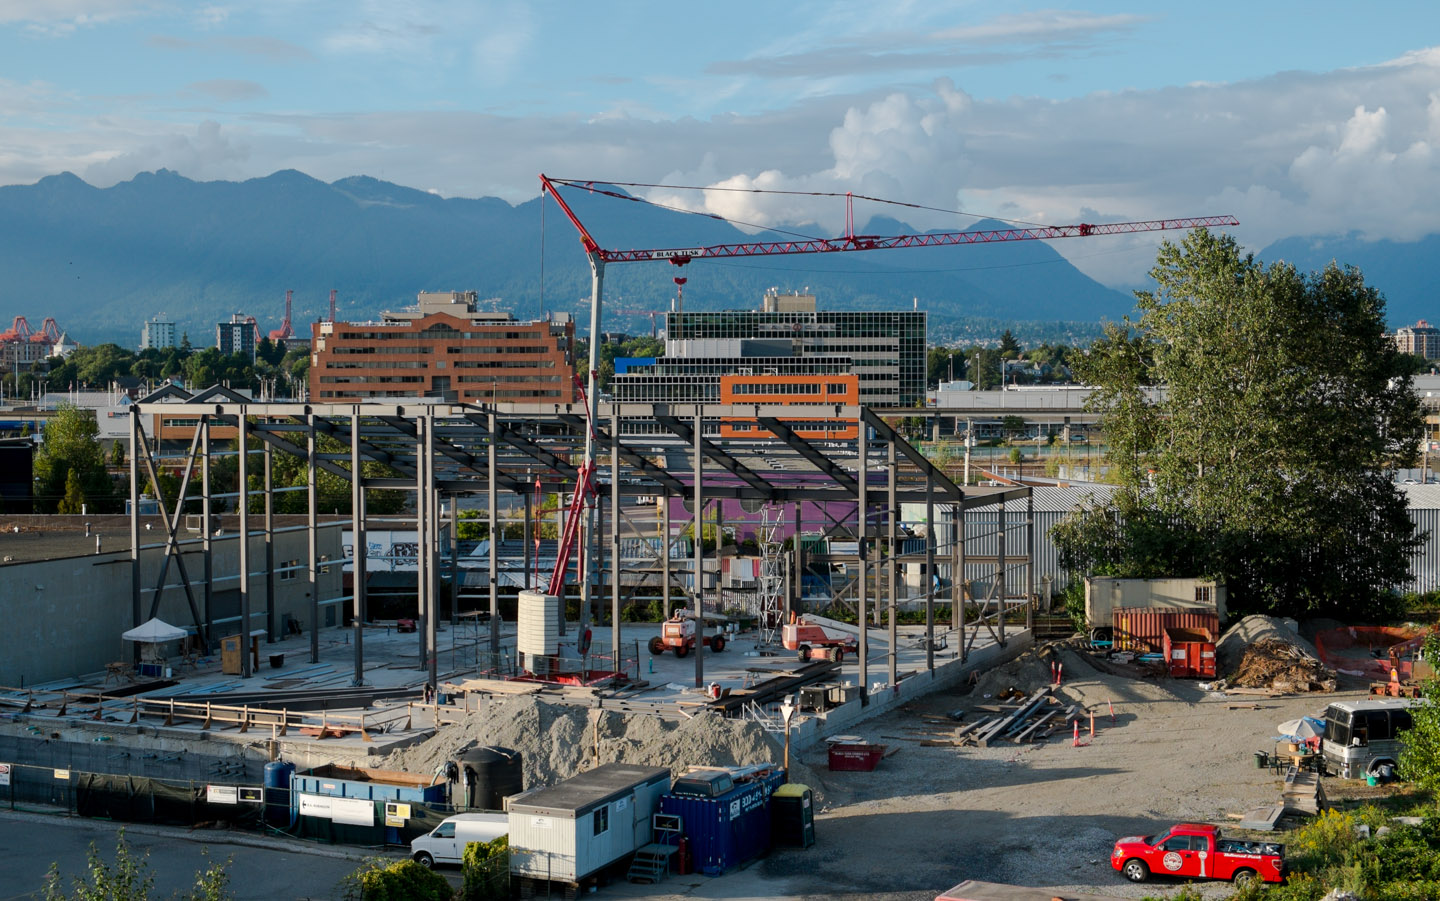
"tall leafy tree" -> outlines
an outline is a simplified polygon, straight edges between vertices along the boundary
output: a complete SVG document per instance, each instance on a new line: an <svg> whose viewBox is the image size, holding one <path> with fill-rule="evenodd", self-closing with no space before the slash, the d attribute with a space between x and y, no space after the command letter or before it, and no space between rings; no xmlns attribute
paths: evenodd
<svg viewBox="0 0 1440 901"><path fill-rule="evenodd" d="M1284 263L1267 266L1241 251L1233 238L1196 230L1180 244L1164 243L1151 274L1157 290L1137 293L1139 316L1132 329L1114 324L1076 365L1085 381L1098 387L1090 402L1101 412L1120 493L1112 502L1078 514L1054 534L1067 563L1080 569L1136 576L1209 575L1225 579L1233 608L1288 613L1353 610L1406 578L1409 554L1419 543L1401 495L1385 470L1413 458L1422 423L1405 363L1384 336L1384 300L1354 268L1331 267L1305 275Z"/></svg>
<svg viewBox="0 0 1440 901"><path fill-rule="evenodd" d="M68 495L67 488L73 472L83 502L92 510L108 512L116 508L117 502L112 481L107 473L104 454L98 440L98 425L92 411L80 409L70 405L61 405L44 428L44 439L35 455L34 470L36 481L36 510L42 512L56 512L61 502Z"/></svg>

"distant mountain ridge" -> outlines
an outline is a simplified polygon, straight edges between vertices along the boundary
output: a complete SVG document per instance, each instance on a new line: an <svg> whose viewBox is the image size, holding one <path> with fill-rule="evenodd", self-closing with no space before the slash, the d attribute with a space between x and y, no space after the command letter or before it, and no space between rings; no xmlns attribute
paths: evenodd
<svg viewBox="0 0 1440 901"><path fill-rule="evenodd" d="M237 311L258 318L262 334L280 325L286 289L295 291L294 329L303 334L326 311L330 289L337 290L341 320L362 320L413 304L417 291L473 290L521 318L557 309L578 315L582 332L588 321L590 270L575 231L551 200L537 198L515 206L496 198L447 198L365 176L348 177L328 184L292 169L241 182L198 182L162 169L101 190L68 173L45 178L33 185L0 187L0 317L26 316L35 326L49 315L78 342L137 345L143 321L162 313L197 346L213 345L215 325ZM863 253L705 260L678 270L664 263L611 264L606 271L606 331L648 332L649 316L620 312L668 310L677 274L688 278L683 298L688 309L752 309L766 289L813 291L824 308L928 309L932 342L1029 323L1057 334L1096 332L1102 319L1118 319L1134 307L1131 295L1102 286L1073 267L1043 241ZM600 243L609 248L695 246L793 237L745 233L721 221L568 190L565 196ZM908 234L916 230L894 219L876 218L860 229L865 234ZM1005 226L981 221L972 228Z"/></svg>

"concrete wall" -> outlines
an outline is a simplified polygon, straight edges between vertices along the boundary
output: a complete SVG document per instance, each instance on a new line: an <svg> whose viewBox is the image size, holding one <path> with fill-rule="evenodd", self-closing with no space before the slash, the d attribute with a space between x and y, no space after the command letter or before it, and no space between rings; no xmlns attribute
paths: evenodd
<svg viewBox="0 0 1440 901"><path fill-rule="evenodd" d="M794 724L790 731L791 753L801 753L822 744L827 736L838 734L845 728L887 712L908 701L934 691L951 688L959 684L973 672L989 670L1014 658L1034 644L1032 632L1021 629L1009 635L1007 630L1007 641L1004 647L992 644L972 650L965 663L956 658L944 663L938 663L934 671L923 671L902 680L896 685L872 692L866 704L857 699Z"/></svg>
<svg viewBox="0 0 1440 901"><path fill-rule="evenodd" d="M6 620L0 635L0 686L25 686L101 672L107 663L132 659L134 648L119 636L137 624L133 615L131 562L127 551L0 565L0 609ZM295 528L274 533L276 627L281 630L287 613L308 629L311 621L305 529ZM239 538L232 534L213 540L214 592L218 597L210 614L217 620L212 639L238 632ZM319 576L320 602L339 603L342 590L340 527L322 524L318 537L319 553L336 562ZM158 613L162 620L185 629L195 625L175 561L171 559ZM263 534L250 538L252 627L265 628L266 594L265 545ZM159 535L141 532L141 623L148 618L164 555L163 546L145 545ZM181 542L186 569L201 617L205 619L202 548L198 539ZM284 574L277 572L287 561L299 561L300 569ZM337 627L345 618L336 613ZM165 649L175 654L176 645Z"/></svg>

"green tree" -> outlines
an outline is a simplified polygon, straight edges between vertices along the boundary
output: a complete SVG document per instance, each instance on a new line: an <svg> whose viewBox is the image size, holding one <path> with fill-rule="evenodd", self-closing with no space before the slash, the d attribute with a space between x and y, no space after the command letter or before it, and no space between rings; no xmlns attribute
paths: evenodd
<svg viewBox="0 0 1440 901"><path fill-rule="evenodd" d="M1226 581L1232 609L1297 614L1344 610L1349 617L1407 576L1409 555L1418 543L1404 500L1385 471L1412 458L1421 426L1419 407L1397 353L1385 337L1384 301L1355 269L1332 266L1306 276L1282 262L1267 267L1241 251L1233 238L1196 230L1179 245L1164 243L1151 273L1158 290L1137 293L1140 316L1131 329L1113 324L1076 365L1083 380L1097 387L1089 403L1101 413L1118 492L1110 501L1080 512L1053 532L1065 564L1083 571L1145 576L1214 576Z"/></svg>
<svg viewBox="0 0 1440 901"><path fill-rule="evenodd" d="M85 510L85 499L78 471L71 468L66 477L65 494L58 504L57 512L61 514L82 514Z"/></svg>
<svg viewBox="0 0 1440 901"><path fill-rule="evenodd" d="M1019 359L1021 355L1022 349L1017 340L1008 328L1003 333L1000 340L999 351L1001 357L1006 360L1012 360Z"/></svg>
<svg viewBox="0 0 1440 901"><path fill-rule="evenodd" d="M36 482L36 508L41 512L56 512L63 498L67 496L71 473L75 473L81 496L90 509L99 512L109 512L116 508L114 486L106 470L104 455L98 440L98 426L92 411L80 409L70 405L61 405L45 426L44 439L35 456L34 471Z"/></svg>
<svg viewBox="0 0 1440 901"><path fill-rule="evenodd" d="M106 863L92 842L87 853L87 879L72 876L70 893L65 891L58 863L52 863L40 896L46 901L148 901L154 880L148 866L148 852L138 857L133 853L122 828L117 834L114 865ZM234 897L228 890L228 860L223 864L210 864L203 870L197 871L193 891L175 897L180 901L225 901Z"/></svg>
<svg viewBox="0 0 1440 901"><path fill-rule="evenodd" d="M124 466L126 458L124 443L118 440L113 443L110 458L110 464L112 467L119 468Z"/></svg>
<svg viewBox="0 0 1440 901"><path fill-rule="evenodd" d="M342 881L344 897L353 901L450 901L455 894L444 876L411 860L389 863L383 859L377 858L368 861Z"/></svg>
<svg viewBox="0 0 1440 901"><path fill-rule="evenodd" d="M1422 682L1421 691L1427 703L1411 708L1413 724L1411 729L1401 734L1402 748L1399 764L1399 775L1416 787L1433 795L1440 791L1440 680L1430 678ZM1440 637L1432 633L1426 640L1423 649L1423 658L1440 673Z"/></svg>

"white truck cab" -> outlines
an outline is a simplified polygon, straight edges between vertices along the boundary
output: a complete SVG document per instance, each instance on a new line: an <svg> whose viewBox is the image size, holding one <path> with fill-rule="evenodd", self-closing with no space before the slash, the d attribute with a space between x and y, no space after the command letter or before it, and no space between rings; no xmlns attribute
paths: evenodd
<svg viewBox="0 0 1440 901"><path fill-rule="evenodd" d="M446 818L430 832L411 841L411 858L428 868L440 864L461 865L465 844L476 842L488 842L508 834L508 815L504 813L465 813Z"/></svg>

